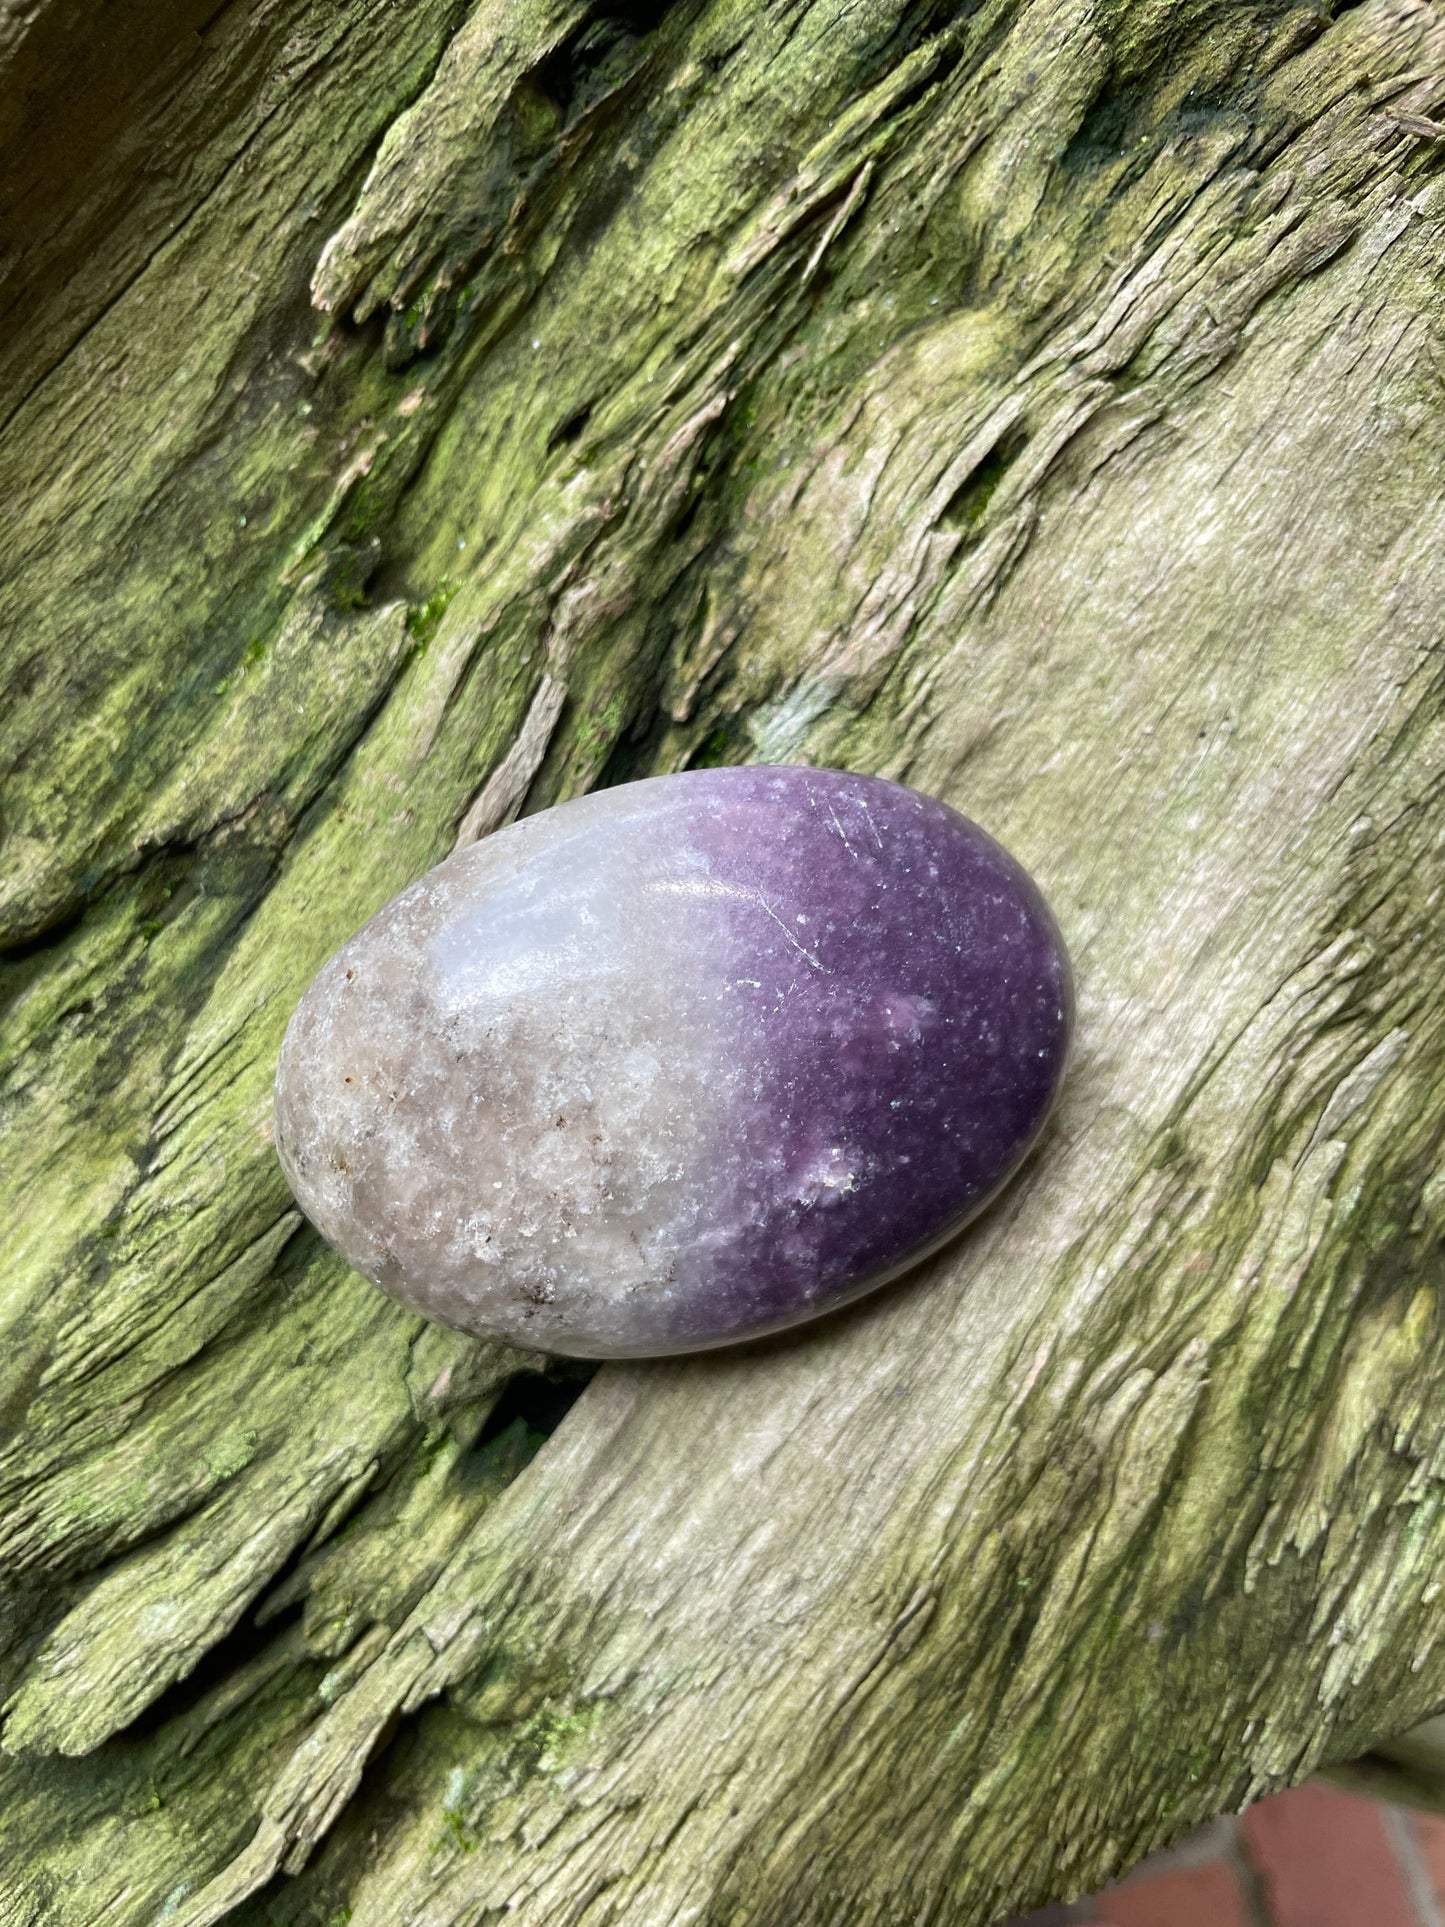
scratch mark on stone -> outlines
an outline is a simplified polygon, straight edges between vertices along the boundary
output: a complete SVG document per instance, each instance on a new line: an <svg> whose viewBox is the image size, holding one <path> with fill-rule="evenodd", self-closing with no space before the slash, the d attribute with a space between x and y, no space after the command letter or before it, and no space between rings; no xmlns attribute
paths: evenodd
<svg viewBox="0 0 1445 1927"><path fill-rule="evenodd" d="M789 942L805 959L814 969L826 974L834 974L825 967L818 958L803 945L799 941L784 921L759 893L755 898L764 911L777 925Z"/></svg>
<svg viewBox="0 0 1445 1927"><path fill-rule="evenodd" d="M839 820L831 802L828 805L828 812L842 842L852 856L857 857L857 852L850 842Z"/></svg>

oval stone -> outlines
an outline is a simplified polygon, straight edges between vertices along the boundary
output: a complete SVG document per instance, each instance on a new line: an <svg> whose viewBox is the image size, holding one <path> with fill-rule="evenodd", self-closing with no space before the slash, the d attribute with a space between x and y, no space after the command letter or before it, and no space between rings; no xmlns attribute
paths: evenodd
<svg viewBox="0 0 1445 1927"><path fill-rule="evenodd" d="M756 766L684 772L601 791L525 819L459 851L396 896L320 970L295 1011L282 1046L275 1101L276 1150L302 1210L349 1263L411 1308L465 1331L576 1357L647 1356L708 1348L777 1330L838 1306L890 1278L943 1242L998 1191L1037 1137L1061 1082L1073 1018L1069 967L1058 929L1035 884L998 843L945 805L882 779L827 770Z"/></svg>

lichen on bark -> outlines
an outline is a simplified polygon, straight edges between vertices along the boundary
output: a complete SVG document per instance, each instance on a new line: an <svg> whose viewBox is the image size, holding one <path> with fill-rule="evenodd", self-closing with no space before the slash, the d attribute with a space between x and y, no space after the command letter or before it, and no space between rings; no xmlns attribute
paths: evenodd
<svg viewBox="0 0 1445 1927"><path fill-rule="evenodd" d="M15 1922L440 1922L975 1923L1097 1883L1197 1821L1397 1732L1445 1702L1437 1604L1442 1551L1440 748L1442 25L1425 0L1372 0L1337 14L1291 4L682 0L670 7L354 0L167 10L107 66L68 0L0 28L11 252L0 483L6 503L0 1150L8 1200L0 1529L5 1564L0 1899ZM295 1218L266 1135L279 1034L310 971L367 914L456 841L602 781L746 758L832 762L896 776L957 803L1025 859L1060 911L1081 986L1078 1059L1057 1127L1020 1186L911 1282L786 1344L596 1376L540 1451L551 1366L425 1328L348 1274ZM89 102L78 170L42 166L57 101Z"/></svg>

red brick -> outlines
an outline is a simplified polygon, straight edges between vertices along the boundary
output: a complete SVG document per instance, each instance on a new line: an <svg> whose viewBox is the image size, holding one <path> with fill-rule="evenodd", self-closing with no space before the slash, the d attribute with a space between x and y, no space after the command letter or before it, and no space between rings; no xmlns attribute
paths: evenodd
<svg viewBox="0 0 1445 1927"><path fill-rule="evenodd" d="M1227 1863L1218 1861L1200 1866L1168 1869L1105 1891L1096 1901L1098 1923L1111 1927L1248 1927L1248 1915L1235 1873Z"/></svg>
<svg viewBox="0 0 1445 1927"><path fill-rule="evenodd" d="M1408 1817L1410 1826L1437 1898L1445 1908L1445 1819L1421 1812L1413 1812Z"/></svg>
<svg viewBox="0 0 1445 1927"><path fill-rule="evenodd" d="M1262 1801L1242 1815L1240 1830L1246 1854L1262 1880L1273 1927L1420 1927L1379 1808L1371 1801L1317 1782Z"/></svg>

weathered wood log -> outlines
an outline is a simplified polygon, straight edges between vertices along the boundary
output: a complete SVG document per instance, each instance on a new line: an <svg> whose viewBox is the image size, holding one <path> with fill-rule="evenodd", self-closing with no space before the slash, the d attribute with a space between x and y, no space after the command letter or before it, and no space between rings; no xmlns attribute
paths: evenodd
<svg viewBox="0 0 1445 1927"><path fill-rule="evenodd" d="M1426 0L1372 0L1338 14L1276 0L701 1L599 8L582 0L242 0L220 11L40 1L0 22L5 254L3 1011L5 1707L0 1889L5 1923L292 1922L964 1927L1101 1881L1203 1819L1398 1732L1445 1703L1442 938L1442 183L1445 23ZM1024 1179L965 1238L903 1285L786 1343L597 1374L542 1443L580 1377L424 1326L345 1271L297 1219L267 1141L280 1030L310 972L347 932L455 841L601 781L746 758L830 762L891 774L953 801L1017 851L1057 906L1079 973L1078 1057L1057 1125Z"/></svg>

